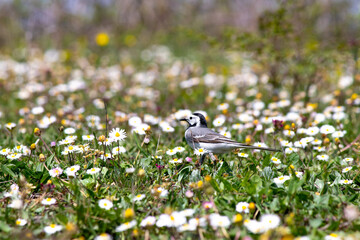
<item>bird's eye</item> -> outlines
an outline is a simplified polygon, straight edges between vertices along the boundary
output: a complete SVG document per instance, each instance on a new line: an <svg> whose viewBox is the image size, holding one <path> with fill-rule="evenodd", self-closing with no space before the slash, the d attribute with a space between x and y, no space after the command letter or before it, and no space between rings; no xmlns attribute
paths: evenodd
<svg viewBox="0 0 360 240"><path fill-rule="evenodd" d="M190 117L190 120L194 118L192 117Z"/></svg>

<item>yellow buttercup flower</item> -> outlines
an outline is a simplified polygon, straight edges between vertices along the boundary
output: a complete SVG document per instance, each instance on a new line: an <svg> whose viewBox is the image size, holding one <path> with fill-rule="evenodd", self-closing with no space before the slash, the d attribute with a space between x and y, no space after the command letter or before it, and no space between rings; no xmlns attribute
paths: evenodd
<svg viewBox="0 0 360 240"><path fill-rule="evenodd" d="M97 34L95 40L97 45L100 46L104 46L108 45L109 41L109 37L107 33L101 32Z"/></svg>

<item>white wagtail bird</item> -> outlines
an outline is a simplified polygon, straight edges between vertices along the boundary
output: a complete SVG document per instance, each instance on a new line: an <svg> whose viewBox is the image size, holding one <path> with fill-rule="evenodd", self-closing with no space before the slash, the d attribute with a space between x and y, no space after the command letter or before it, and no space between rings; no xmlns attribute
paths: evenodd
<svg viewBox="0 0 360 240"><path fill-rule="evenodd" d="M237 142L218 133L212 130L207 127L207 123L205 118L202 114L198 113L194 113L186 118L180 119L180 121L186 121L189 125L185 132L185 139L192 149L197 149L201 148L206 150L206 153L202 155L200 161L200 166L203 162L207 154L226 153L238 148L242 148L262 150L273 151L279 151L281 150L270 148L253 146Z"/></svg>

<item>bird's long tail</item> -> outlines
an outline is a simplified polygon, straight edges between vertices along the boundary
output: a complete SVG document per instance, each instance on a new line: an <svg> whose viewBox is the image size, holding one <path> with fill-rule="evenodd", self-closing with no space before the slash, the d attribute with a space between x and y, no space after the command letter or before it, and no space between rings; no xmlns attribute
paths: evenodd
<svg viewBox="0 0 360 240"><path fill-rule="evenodd" d="M249 145L243 144L239 144L239 148L253 149L258 150L263 150L277 152L281 152L281 149L277 149L265 147L260 147Z"/></svg>

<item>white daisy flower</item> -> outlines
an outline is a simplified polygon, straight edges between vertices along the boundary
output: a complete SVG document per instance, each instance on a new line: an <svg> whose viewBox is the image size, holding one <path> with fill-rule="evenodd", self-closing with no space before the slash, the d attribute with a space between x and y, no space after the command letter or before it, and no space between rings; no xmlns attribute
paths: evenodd
<svg viewBox="0 0 360 240"><path fill-rule="evenodd" d="M178 227L186 223L186 217L182 214L179 212L175 212L177 211L173 212L170 215L166 214L161 214L159 217L159 218L156 223L157 227Z"/></svg>
<svg viewBox="0 0 360 240"><path fill-rule="evenodd" d="M174 149L179 153L183 152L185 149L184 147L179 146L174 148Z"/></svg>
<svg viewBox="0 0 360 240"><path fill-rule="evenodd" d="M122 232L132 228L137 225L135 224L137 223L136 220L133 220L129 222L126 222L122 224L115 229L116 232Z"/></svg>
<svg viewBox="0 0 360 240"><path fill-rule="evenodd" d="M346 133L346 131L334 131L336 132L332 133L332 137L335 138L340 138L344 137L344 136Z"/></svg>
<svg viewBox="0 0 360 240"><path fill-rule="evenodd" d="M218 127L222 126L225 122L226 118L224 115L220 115L220 116L214 119L213 122L214 127Z"/></svg>
<svg viewBox="0 0 360 240"><path fill-rule="evenodd" d="M69 128L65 128L64 131L64 133L70 135L70 134L74 134L76 130L74 128L70 127Z"/></svg>
<svg viewBox="0 0 360 240"><path fill-rule="evenodd" d="M313 145L321 145L322 143L322 141L318 139L314 139L311 143Z"/></svg>
<svg viewBox="0 0 360 240"><path fill-rule="evenodd" d="M182 163L182 159L180 158L181 159L175 158L171 160L170 159L169 163Z"/></svg>
<svg viewBox="0 0 360 240"><path fill-rule="evenodd" d="M346 180L341 180L340 179L339 184L346 184L346 185L354 183L353 182L353 180L349 180L345 179Z"/></svg>
<svg viewBox="0 0 360 240"><path fill-rule="evenodd" d="M27 224L27 220L19 218L20 219L17 219L15 223L17 224L15 225L22 226L23 226Z"/></svg>
<svg viewBox="0 0 360 240"><path fill-rule="evenodd" d="M279 226L281 221L279 216L275 214L265 214L261 216L260 221L261 222L265 225L266 229L273 229Z"/></svg>
<svg viewBox="0 0 360 240"><path fill-rule="evenodd" d="M284 130L283 133L285 136L291 137L295 136L295 132L290 130Z"/></svg>
<svg viewBox="0 0 360 240"><path fill-rule="evenodd" d="M281 164L281 160L275 157L272 157L271 160L274 164Z"/></svg>
<svg viewBox="0 0 360 240"><path fill-rule="evenodd" d="M46 233L50 235L62 230L64 228L60 225L52 224L50 225L45 227L44 229L45 233Z"/></svg>
<svg viewBox="0 0 360 240"><path fill-rule="evenodd" d="M317 146L318 147L314 147L313 149L319 152L325 152L326 148L325 150L325 147Z"/></svg>
<svg viewBox="0 0 360 240"><path fill-rule="evenodd" d="M210 222L210 226L211 225L213 229L221 228L222 227L227 228L229 227L231 223L230 219L226 216L222 216L216 213L212 213L214 214L210 214L209 218Z"/></svg>
<svg viewBox="0 0 360 240"><path fill-rule="evenodd" d="M240 213L249 213L249 203L245 202L239 202L236 206L236 211Z"/></svg>
<svg viewBox="0 0 360 240"><path fill-rule="evenodd" d="M239 157L247 158L248 156L248 154L241 152L239 153L238 154Z"/></svg>
<svg viewBox="0 0 360 240"><path fill-rule="evenodd" d="M333 126L329 125L323 125L320 129L320 133L323 134L331 134L335 132L335 128Z"/></svg>
<svg viewBox="0 0 360 240"><path fill-rule="evenodd" d="M94 240L112 240L112 239L111 235L106 233L103 233L99 235L94 238Z"/></svg>
<svg viewBox="0 0 360 240"><path fill-rule="evenodd" d="M294 152L297 152L298 150L298 149L291 147L289 147L285 149L285 154L290 154Z"/></svg>
<svg viewBox="0 0 360 240"><path fill-rule="evenodd" d="M113 204L110 200L106 199L103 199L99 200L98 204L100 208L108 210L112 208L113 206Z"/></svg>
<svg viewBox="0 0 360 240"><path fill-rule="evenodd" d="M286 181L290 179L290 176L284 175L285 176L280 176L276 178L273 179L273 183L274 182L278 185L280 185L284 183Z"/></svg>
<svg viewBox="0 0 360 240"><path fill-rule="evenodd" d="M67 176L71 176L75 177L76 176L76 172L80 169L80 166L78 165L73 165L73 166L66 168L65 173Z"/></svg>
<svg viewBox="0 0 360 240"><path fill-rule="evenodd" d="M153 216L149 216L145 218L141 221L140 226L142 227L146 227L153 226L156 222L156 218Z"/></svg>
<svg viewBox="0 0 360 240"><path fill-rule="evenodd" d="M94 135L83 135L82 138L83 141L93 141L95 137Z"/></svg>
<svg viewBox="0 0 360 240"><path fill-rule="evenodd" d="M7 155L11 152L9 148L5 148L0 150L0 155L6 156Z"/></svg>
<svg viewBox="0 0 360 240"><path fill-rule="evenodd" d="M346 162L351 162L355 159L351 158L344 158L343 161Z"/></svg>
<svg viewBox="0 0 360 240"><path fill-rule="evenodd" d="M92 175L97 173L100 172L101 169L96 167L94 168L89 169L86 171L87 173Z"/></svg>
<svg viewBox="0 0 360 240"><path fill-rule="evenodd" d="M254 146L264 148L268 148L268 146L264 143L260 142L256 142L252 145ZM254 152L260 152L260 150L255 149Z"/></svg>
<svg viewBox="0 0 360 240"><path fill-rule="evenodd" d="M134 202L139 201L140 201L145 198L145 194L140 194L136 195L133 199Z"/></svg>
<svg viewBox="0 0 360 240"><path fill-rule="evenodd" d="M63 172L63 170L59 167L55 167L57 168L54 168L50 170L49 169L49 173L51 177L55 177L60 176Z"/></svg>
<svg viewBox="0 0 360 240"><path fill-rule="evenodd" d="M119 154L120 153L125 153L126 151L127 150L123 147L121 146L119 147L114 147L112 150L112 154L115 155Z"/></svg>
<svg viewBox="0 0 360 240"><path fill-rule="evenodd" d="M319 133L320 131L321 130L317 127L311 127L307 129L306 130L306 135L311 136L313 136Z"/></svg>
<svg viewBox="0 0 360 240"><path fill-rule="evenodd" d="M176 149L168 149L170 150L166 151L166 154L171 156L176 154L177 153Z"/></svg>
<svg viewBox="0 0 360 240"><path fill-rule="evenodd" d="M123 129L115 128L110 131L109 136L113 141L122 141L127 137L126 134L125 130Z"/></svg>
<svg viewBox="0 0 360 240"><path fill-rule="evenodd" d="M8 206L9 208L20 209L23 207L23 201L20 199L13 199L12 201Z"/></svg>
<svg viewBox="0 0 360 240"><path fill-rule="evenodd" d="M319 160L324 161L328 161L329 157L328 155L324 154L320 155L318 155L315 157Z"/></svg>
<svg viewBox="0 0 360 240"><path fill-rule="evenodd" d="M330 234L325 236L324 240L341 240L341 238L338 234L332 233Z"/></svg>
<svg viewBox="0 0 360 240"><path fill-rule="evenodd" d="M54 198L47 198L45 199L44 199L40 202L44 205L52 205L56 203L56 199Z"/></svg>
<svg viewBox="0 0 360 240"><path fill-rule="evenodd" d="M194 150L194 154L200 156L198 155L202 155L208 152L206 149L200 148L198 148Z"/></svg>

